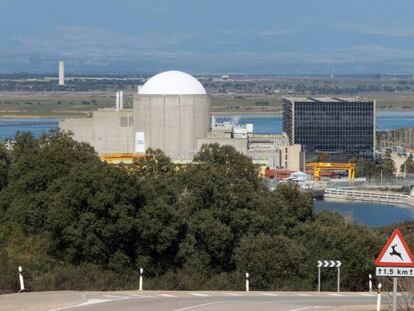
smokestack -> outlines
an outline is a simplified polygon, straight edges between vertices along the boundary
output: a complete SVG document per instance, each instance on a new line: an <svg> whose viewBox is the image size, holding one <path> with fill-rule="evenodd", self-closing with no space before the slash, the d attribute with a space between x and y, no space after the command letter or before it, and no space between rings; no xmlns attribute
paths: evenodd
<svg viewBox="0 0 414 311"><path fill-rule="evenodd" d="M116 92L116 111L119 111L120 109L120 92Z"/></svg>
<svg viewBox="0 0 414 311"><path fill-rule="evenodd" d="M63 86L65 85L64 68L64 63L65 62L61 61L59 63L59 86Z"/></svg>
<svg viewBox="0 0 414 311"><path fill-rule="evenodd" d="M124 102L123 91L121 91L119 92L120 96L119 94L120 100L120 110L123 110Z"/></svg>

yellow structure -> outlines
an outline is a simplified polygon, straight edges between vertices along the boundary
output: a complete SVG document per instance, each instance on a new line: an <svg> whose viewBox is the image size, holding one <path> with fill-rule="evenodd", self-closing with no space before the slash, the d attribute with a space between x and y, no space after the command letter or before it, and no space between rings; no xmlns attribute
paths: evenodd
<svg viewBox="0 0 414 311"><path fill-rule="evenodd" d="M314 180L320 181L320 174L321 170L347 170L348 172L348 178L350 182L353 182L355 178L355 171L356 165L353 163L340 163L318 162L308 162L305 167L313 169L314 173L313 172Z"/></svg>
<svg viewBox="0 0 414 311"><path fill-rule="evenodd" d="M122 163L127 164L132 164L135 159L137 159L145 157L145 154L124 153L105 153L101 155L100 154L100 159L110 164L118 164Z"/></svg>

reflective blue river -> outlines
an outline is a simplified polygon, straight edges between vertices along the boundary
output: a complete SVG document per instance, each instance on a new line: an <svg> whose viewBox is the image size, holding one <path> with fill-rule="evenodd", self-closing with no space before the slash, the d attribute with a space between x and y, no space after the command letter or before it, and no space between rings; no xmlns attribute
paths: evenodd
<svg viewBox="0 0 414 311"><path fill-rule="evenodd" d="M32 132L35 137L39 137L42 133L46 133L51 130L57 130L59 119L53 118L48 119L42 118L44 119L0 119L0 140L5 139L10 139L14 137L17 131ZM242 125L249 123L254 124L254 132L262 134L282 133L282 115L246 115L224 116L217 115L216 117L218 122L228 121ZM399 111L381 111L377 113L377 130L385 130L402 128L407 127L414 127L414 111L403 112ZM15 123L21 123L21 126L5 126L8 122ZM53 121L56 123L52 125L41 125L45 121ZM38 125L24 125L28 122L38 122Z"/></svg>
<svg viewBox="0 0 414 311"><path fill-rule="evenodd" d="M407 221L414 221L414 208L398 206L389 204L368 203L362 202L337 202L315 201L315 211L327 210L340 213L342 215L358 223L367 225L371 227L383 226L391 224L395 224Z"/></svg>

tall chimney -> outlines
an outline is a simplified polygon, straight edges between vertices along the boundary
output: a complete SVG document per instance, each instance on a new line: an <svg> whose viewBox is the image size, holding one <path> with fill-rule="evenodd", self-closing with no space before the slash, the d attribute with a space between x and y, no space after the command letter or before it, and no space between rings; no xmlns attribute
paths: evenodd
<svg viewBox="0 0 414 311"><path fill-rule="evenodd" d="M120 110L123 110L124 102L123 92L122 90L119 92L120 96L119 94L120 100Z"/></svg>
<svg viewBox="0 0 414 311"><path fill-rule="evenodd" d="M65 85L64 68L64 61L59 61L59 86L63 86Z"/></svg>
<svg viewBox="0 0 414 311"><path fill-rule="evenodd" d="M120 109L120 92L116 92L116 111L119 111Z"/></svg>

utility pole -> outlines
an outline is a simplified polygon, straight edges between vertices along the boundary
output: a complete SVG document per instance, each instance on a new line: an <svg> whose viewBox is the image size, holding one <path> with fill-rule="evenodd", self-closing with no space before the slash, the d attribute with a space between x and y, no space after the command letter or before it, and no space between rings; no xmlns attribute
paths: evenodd
<svg viewBox="0 0 414 311"><path fill-rule="evenodd" d="M398 280L397 278L393 278L393 300L392 309L393 311L397 311L397 294Z"/></svg>

